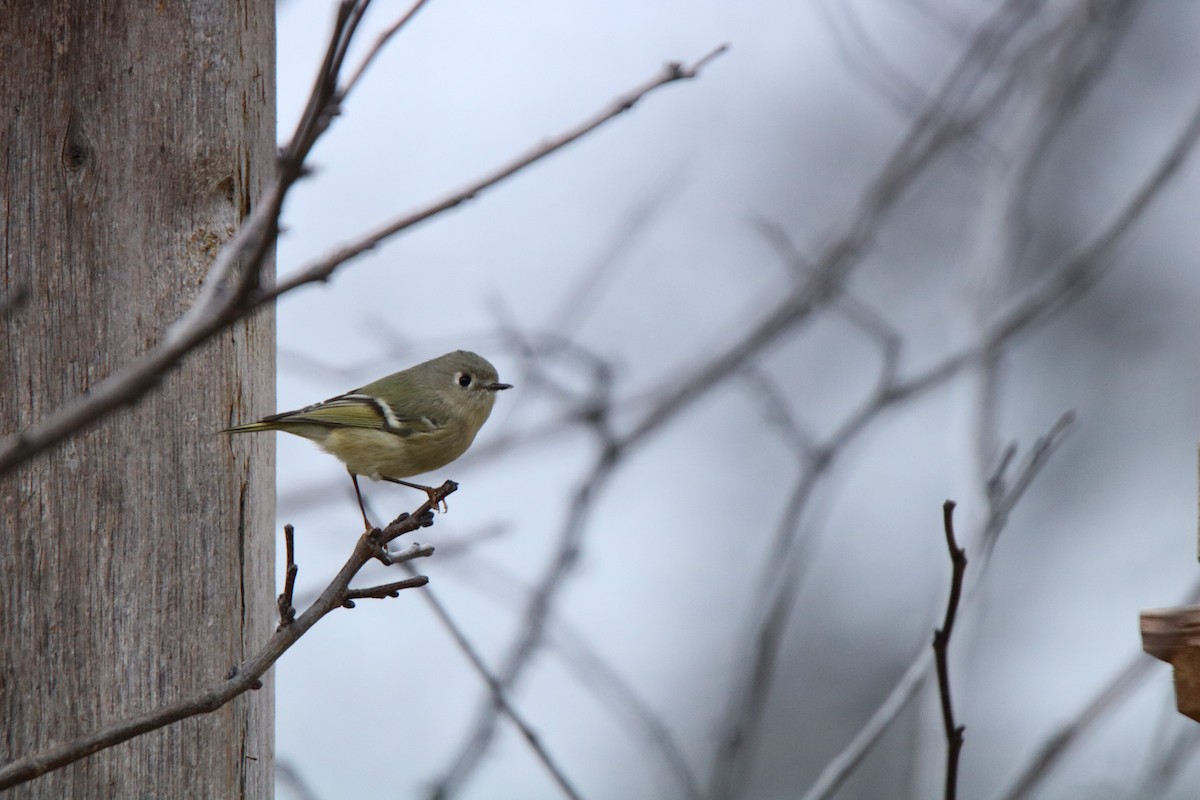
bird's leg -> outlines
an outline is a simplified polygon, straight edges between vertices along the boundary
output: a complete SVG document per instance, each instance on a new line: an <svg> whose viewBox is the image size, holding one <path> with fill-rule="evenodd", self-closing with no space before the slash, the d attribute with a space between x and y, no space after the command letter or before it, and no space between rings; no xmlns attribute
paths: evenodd
<svg viewBox="0 0 1200 800"><path fill-rule="evenodd" d="M350 476L352 480L356 494L357 499L362 515L366 530L371 531L374 527L367 516L357 479L358 475L348 470Z"/></svg>
<svg viewBox="0 0 1200 800"><path fill-rule="evenodd" d="M425 492L428 498L431 503L436 503L435 508L440 507L443 513L448 513L448 506L444 499L438 501L437 496L437 490L431 487L413 483L399 479L380 475L380 479L405 486Z"/></svg>

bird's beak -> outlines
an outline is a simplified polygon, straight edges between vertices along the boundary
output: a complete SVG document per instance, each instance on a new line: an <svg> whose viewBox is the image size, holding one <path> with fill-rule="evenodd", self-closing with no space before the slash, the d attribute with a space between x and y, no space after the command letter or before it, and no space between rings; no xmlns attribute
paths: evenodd
<svg viewBox="0 0 1200 800"><path fill-rule="evenodd" d="M487 391L497 391L504 390L512 388L512 385L504 383L495 382L491 384L484 387Z"/></svg>

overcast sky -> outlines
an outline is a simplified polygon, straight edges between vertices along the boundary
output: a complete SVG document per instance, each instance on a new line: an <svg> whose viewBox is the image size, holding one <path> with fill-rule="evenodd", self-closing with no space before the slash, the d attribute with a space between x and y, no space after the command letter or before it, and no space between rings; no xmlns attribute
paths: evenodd
<svg viewBox="0 0 1200 800"><path fill-rule="evenodd" d="M329 284L289 294L278 306L279 409L297 408L460 346L485 354L516 389L502 394L475 450L542 423L595 392L585 363L564 354L538 364L562 390L549 391L498 332L507 324L535 337L559 331L613 368L615 394L634 420L643 393L669 387L738 337L798 279L763 229L765 222L812 258L851 220L868 185L961 53L987 2L833 2L525 1L433 0L374 65L313 157L318 173L288 201L279 272L453 189L600 109L674 60L689 63L727 42L731 46L696 79L665 87L595 134L344 268ZM1138 650L1137 611L1178 603L1196 577L1197 303L1197 164L1189 161L1083 295L1013 344L996 376L995 432L1022 457L1066 410L1078 420L1013 513L954 639L955 693L966 734L963 794L988 798ZM769 384L811 437L828 436L869 393L881 362L880 344L844 311L824 313L755 354L755 380L728 380L632 450L600 491L554 605L552 646L537 654L511 697L586 798L685 797L669 770L597 675L610 671L666 726L700 785L706 785L736 677L747 665L773 541L799 474L798 452L771 411ZM950 575L940 528L942 500L956 498L968 556L980 555L980 381L970 373L878 418L839 454L792 529L804 552L759 745L738 797L798 798L880 702L938 625ZM869 247L847 290L903 339L902 371L914 373L971 342L980 325L1106 224L1158 162L1195 107L1197 10L1184 4L1138 4L1095 88L1047 147L1000 269L987 270L997 179L1023 144L1019 101L938 160L907 192ZM331 615L277 665L278 754L323 798L419 798L461 748L484 687L418 596L414 593ZM460 481L447 513L418 538L444 548L419 569L493 666L521 631L526 589L545 574L578 485L586 481L599 447L584 428L490 458L467 458L428 479ZM297 525L301 593L320 587L351 550L359 518L342 466L304 441L279 435L279 519ZM1169 667L1157 664L1148 683L1066 763L1041 797L1140 797L1149 755L1182 724L1170 708ZM943 751L935 696L921 695L840 797L926 797L939 786ZM333 11L327 0L290 0L279 7L279 116L281 141L301 109ZM498 741L459 796L479 799L561 797L525 744L502 721ZM417 506L419 493L372 482L363 487L379 518ZM359 44L365 46L403 7L378 1ZM580 670L579 652L595 652L605 666ZM450 545L482 536L465 554ZM1021 77L1036 92L1039 70Z"/></svg>

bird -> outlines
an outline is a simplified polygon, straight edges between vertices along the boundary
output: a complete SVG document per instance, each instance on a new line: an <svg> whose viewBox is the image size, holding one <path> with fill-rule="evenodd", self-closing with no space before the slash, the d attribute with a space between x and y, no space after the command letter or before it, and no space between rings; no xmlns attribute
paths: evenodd
<svg viewBox="0 0 1200 800"><path fill-rule="evenodd" d="M374 529L366 513L358 481L360 475L408 486L425 492L434 501L435 489L402 479L443 468L464 454L491 413L496 393L513 387L499 381L495 366L474 352L456 350L371 382L359 388L297 410L273 414L255 422L230 427L221 432L230 434L278 430L308 439L342 461L350 475L366 529Z"/></svg>

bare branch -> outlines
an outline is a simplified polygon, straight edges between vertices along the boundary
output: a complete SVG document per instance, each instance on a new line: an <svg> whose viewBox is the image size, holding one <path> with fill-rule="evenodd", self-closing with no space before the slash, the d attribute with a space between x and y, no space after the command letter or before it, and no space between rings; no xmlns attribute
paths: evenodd
<svg viewBox="0 0 1200 800"><path fill-rule="evenodd" d="M574 787L556 761L552 758L531 726L516 710L508 699L503 682L490 671L480 655L457 624L450 616L445 607L430 589L421 595L453 639L456 645L467 658L476 672L484 681L489 691L495 708L512 722L563 793L573 800L579 800L582 796Z"/></svg>
<svg viewBox="0 0 1200 800"><path fill-rule="evenodd" d="M277 599L277 605L280 617L280 628L290 624L295 620L296 610L293 604L296 578L298 574L298 567L295 561L294 548L294 527L290 524L284 524L286 559L285 582L284 590Z"/></svg>
<svg viewBox="0 0 1200 800"><path fill-rule="evenodd" d="M753 659L744 682L735 692L722 725L722 737L714 757L707 796L709 800L730 800L739 797L749 762L759 739L759 733L774 681L777 657L782 644L784 631L799 593L797 589L798 576L794 561L757 626L753 643ZM793 524L804 508L807 495L801 493L807 487L801 480L788 505L784 525Z"/></svg>
<svg viewBox="0 0 1200 800"><path fill-rule="evenodd" d="M829 800L849 776L928 678L933 664L933 650L923 649L910 664L886 698L852 739L825 767L812 787L802 796L802 800ZM984 524L984 542L992 545L984 548L978 559L978 573L986 574L995 540L1007 521L1012 505L1028 487L1061 442L1071 420L1070 415L1063 415L1047 435L1040 439L1011 484L1014 488L998 495L996 502L990 505L987 519ZM968 602L973 599L982 582L976 580L965 598Z"/></svg>
<svg viewBox="0 0 1200 800"><path fill-rule="evenodd" d="M397 597L399 592L405 589L423 587L429 582L425 576L417 576L412 578L371 587L352 589L347 589L344 594L343 607L348 608L355 608L354 599L381 599Z"/></svg>
<svg viewBox="0 0 1200 800"><path fill-rule="evenodd" d="M379 35L369 51L352 75L345 83L342 91L343 95L348 94L358 82L367 69L389 41L393 37L411 21L429 0L417 0L406 13Z"/></svg>
<svg viewBox="0 0 1200 800"><path fill-rule="evenodd" d="M1200 103L1194 109L1183 129L1156 167L1110 222L1089 242L1065 259L1061 267L1051 271L1047 280L1021 300L993 326L988 338L1006 337L1030 324L1033 320L1042 318L1093 285L1100 272L1099 265L1108 261L1114 248L1143 215L1170 180L1177 176L1186 159L1192 155L1200 138Z"/></svg>
<svg viewBox="0 0 1200 800"><path fill-rule="evenodd" d="M546 141L443 198L406 214L329 253L324 257L300 269L259 294L255 300L257 306L305 284L327 281L336 269L346 262L367 252L394 235L475 198L481 193L531 165L577 140L630 109L645 96L657 89L674 82L696 78L706 64L726 51L727 45L722 45L688 67L675 63L667 64L658 75L611 102L609 106L588 119Z"/></svg>
<svg viewBox="0 0 1200 800"><path fill-rule="evenodd" d="M948 649L961 596L967 561L965 551L958 546L953 527L954 501L946 500L943 509L943 526L952 564L951 587L943 623L934 633L933 645L944 731L947 742L947 758L944 794L945 800L955 800L957 793L957 783L959 758L963 742L964 726L956 724L953 711L949 674Z"/></svg>

